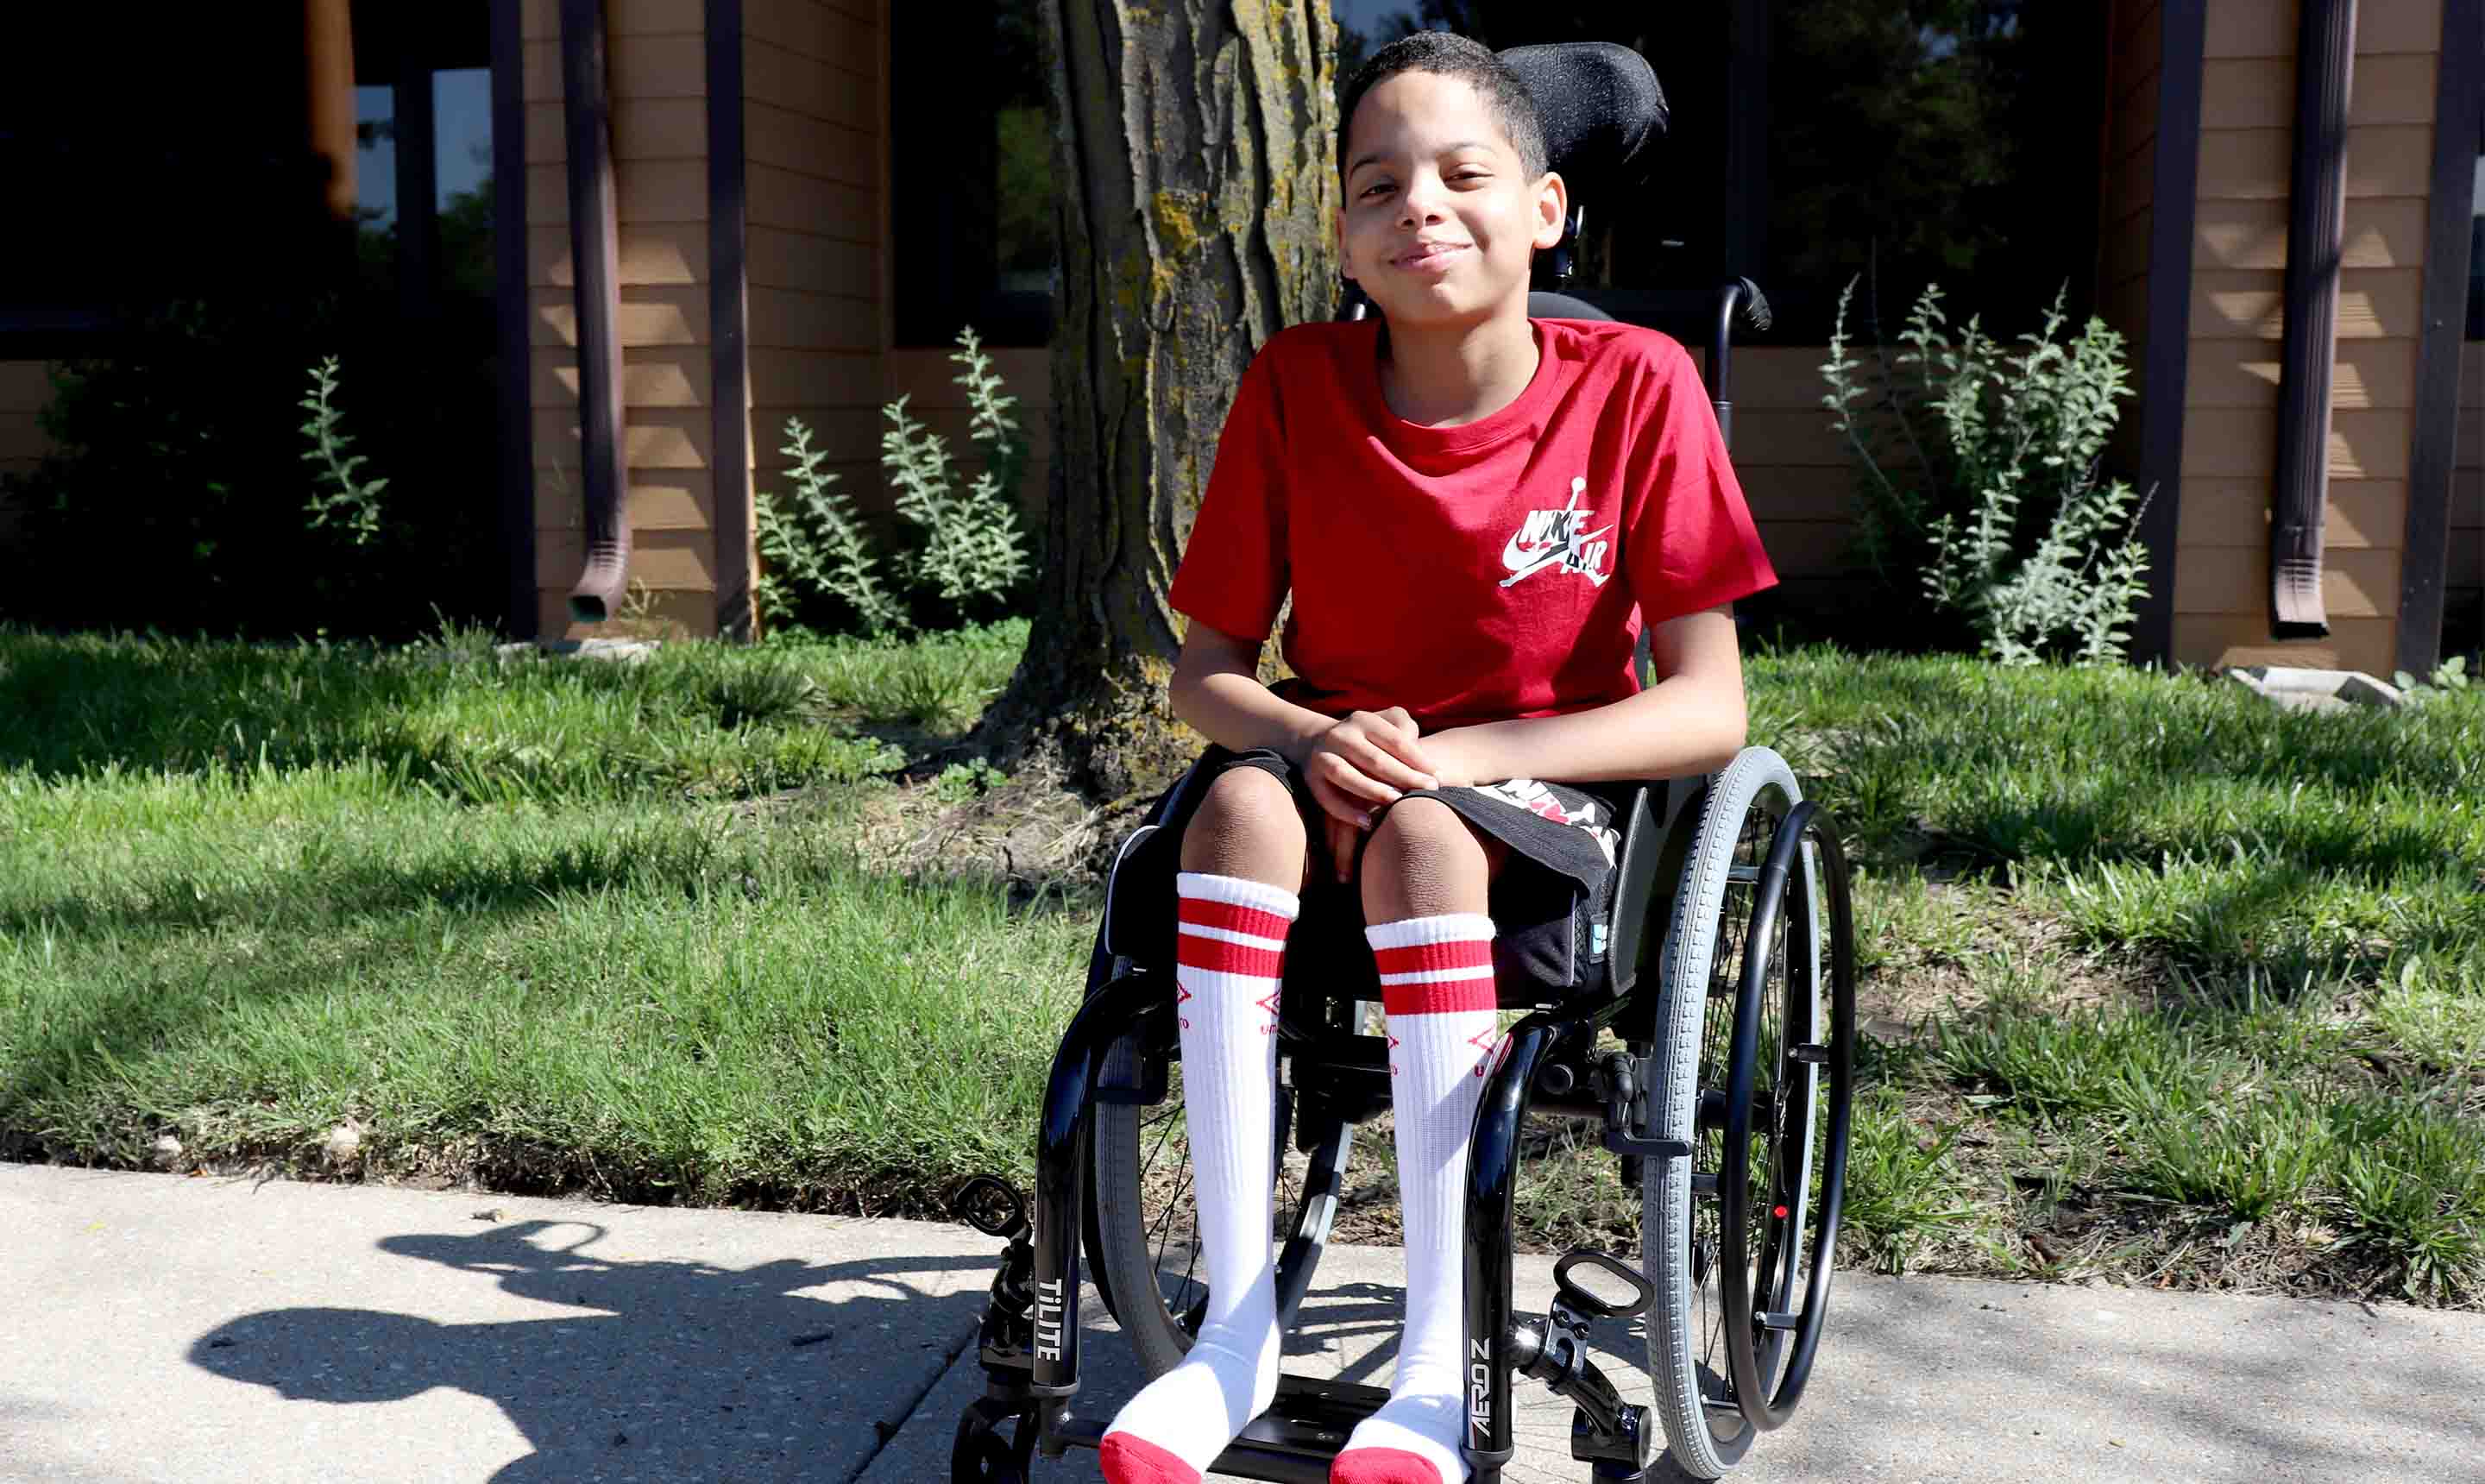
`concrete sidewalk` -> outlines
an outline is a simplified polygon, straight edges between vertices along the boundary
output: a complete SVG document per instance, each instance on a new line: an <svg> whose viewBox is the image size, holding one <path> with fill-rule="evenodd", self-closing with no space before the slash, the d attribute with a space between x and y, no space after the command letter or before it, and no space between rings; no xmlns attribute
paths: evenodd
<svg viewBox="0 0 2485 1484"><path fill-rule="evenodd" d="M943 1484L951 1427L980 1384L969 1346L999 1244L961 1226L0 1166L0 1480L74 1484L239 1481L819 1481L823 1484ZM2365 1306L1841 1275L1835 1320L1806 1410L1789 1429L1761 1440L1737 1476L1754 1480L2376 1480L2485 1478L2485 1316ZM1335 1252L1289 1369L1385 1383L1401 1272L1391 1251ZM1516 1480L1576 1483L1587 1471L1568 1459L1568 1409L1527 1382ZM1108 1413L1139 1379L1090 1296L1086 1413ZM1601 1361L1644 1398L1636 1333L1617 1326ZM1038 1463L1045 1483L1097 1478L1092 1453ZM1539 1308L1551 1293L1548 1259L1521 1263L1521 1303Z"/></svg>

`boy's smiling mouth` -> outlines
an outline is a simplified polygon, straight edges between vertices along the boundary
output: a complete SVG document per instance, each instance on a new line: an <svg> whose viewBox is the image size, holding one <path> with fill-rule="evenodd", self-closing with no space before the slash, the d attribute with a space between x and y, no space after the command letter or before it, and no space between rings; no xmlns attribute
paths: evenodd
<svg viewBox="0 0 2485 1484"><path fill-rule="evenodd" d="M1436 269L1444 266L1460 253L1467 250L1469 243L1445 241L1420 242L1391 261L1399 267L1419 271Z"/></svg>

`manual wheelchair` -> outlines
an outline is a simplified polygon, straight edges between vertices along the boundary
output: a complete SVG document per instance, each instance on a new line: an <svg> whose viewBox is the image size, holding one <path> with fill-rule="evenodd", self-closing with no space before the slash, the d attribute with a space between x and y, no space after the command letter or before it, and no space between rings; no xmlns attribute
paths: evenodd
<svg viewBox="0 0 2485 1484"><path fill-rule="evenodd" d="M1571 1452L1600 1481L1647 1478L1660 1437L1680 1470L1717 1478L1791 1414L1805 1390L1824 1324L1844 1184L1855 1041L1853 921L1841 838L1776 753L1754 746L1710 777L1592 785L1615 804L1619 836L1606 943L1578 945L1563 982L1514 959L1495 963L1500 1007L1525 1012L1502 1038L1475 1116L1464 1202L1464 1322L1472 1377L1464 1449L1476 1484L1498 1484L1513 1454L1513 1375L1532 1376L1575 1404ZM1190 1209L1173 995L1171 867L1159 827L1197 780L1195 769L1159 798L1117 854L1082 1003L1062 1038L1044 1095L1033 1207L997 1179L979 1176L958 1194L960 1214L1009 1244L979 1334L988 1391L962 1417L952 1449L952 1484L1025 1484L1034 1457L1100 1443L1105 1420L1076 1415L1082 1271L1154 1376L1178 1363L1206 1305ZM1362 1031L1381 993L1367 953L1292 950L1323 933L1308 901L1291 938L1280 1002L1273 1249L1279 1323L1291 1330L1326 1247L1356 1129L1390 1108L1385 1037ZM1513 1202L1523 1124L1530 1114L1594 1126L1642 1207L1637 1260L1578 1249L1555 1264L1556 1299L1543 1326L1513 1314ZM1662 124L1663 106L1644 62L1623 47L1526 47L1505 54L1537 96L1591 99L1546 123L1556 169L1616 174ZM1211 1467L1214 1473L1265 1480L1320 1482L1355 1423L1387 1399L1381 1388L1281 1375L1275 1400ZM1645 1314L1653 1407L1626 1404L1586 1352L1590 1322ZM1765 314L1749 283L1721 294L1709 375L1718 396L1731 316ZM1538 294L1532 315L1597 316L1578 300Z"/></svg>

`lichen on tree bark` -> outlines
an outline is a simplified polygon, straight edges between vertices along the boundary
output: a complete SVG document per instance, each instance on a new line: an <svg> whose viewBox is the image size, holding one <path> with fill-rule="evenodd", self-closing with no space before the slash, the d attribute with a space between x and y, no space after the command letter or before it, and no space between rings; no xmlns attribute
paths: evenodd
<svg viewBox="0 0 2485 1484"><path fill-rule="evenodd" d="M1232 392L1255 349L1280 328L1331 314L1336 282L1330 222L1338 195L1333 171L1335 30L1326 0L1042 0L1056 185L1059 268L1051 359L1054 446L1036 613L1025 659L977 732L976 746L1009 759L1051 750L1075 783L1106 802L1162 782L1193 756L1203 740L1170 714L1164 695L1185 621L1164 601L1203 493Z"/></svg>

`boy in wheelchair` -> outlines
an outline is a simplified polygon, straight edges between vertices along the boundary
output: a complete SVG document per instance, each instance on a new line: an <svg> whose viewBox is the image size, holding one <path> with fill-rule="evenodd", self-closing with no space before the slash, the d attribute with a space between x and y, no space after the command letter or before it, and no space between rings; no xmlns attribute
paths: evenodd
<svg viewBox="0 0 2485 1484"><path fill-rule="evenodd" d="M1266 344L1242 380L1170 602L1191 619L1170 691L1175 711L1214 742L1161 818L1158 859L1175 877L1171 958L1208 1304L1187 1357L1122 1408L1101 1442L1111 1484L1193 1484L1275 1393L1281 1339L1270 1250L1278 993L1298 919L1362 949L1383 1005L1408 1278L1405 1328L1388 1402L1354 1427L1330 1470L1334 1484L1459 1484L1469 1404L1461 1328L1461 1219L1470 1129L1494 1052L1498 979L1578 984L1606 950L1617 806L1593 784L1713 773L1743 748L1745 710L1732 602L1774 583L1696 368L1675 341L1632 325L1529 316L1530 259L1561 241L1570 208L1529 92L1495 54L1462 38L1425 32L1380 50L1350 86L1339 149L1343 262L1378 317L1291 328ZM1291 588L1284 651L1297 677L1270 690L1255 679L1259 648ZM1644 627L1657 683L1642 690L1632 657Z"/></svg>

